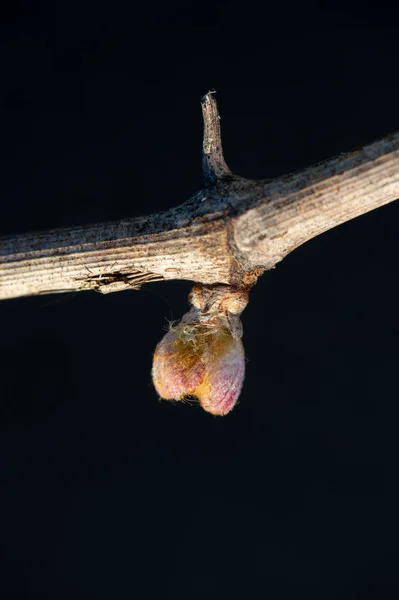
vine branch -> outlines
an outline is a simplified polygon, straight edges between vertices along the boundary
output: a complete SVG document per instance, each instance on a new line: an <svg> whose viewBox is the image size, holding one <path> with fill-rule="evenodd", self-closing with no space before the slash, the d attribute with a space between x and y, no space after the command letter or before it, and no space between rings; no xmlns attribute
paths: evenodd
<svg viewBox="0 0 399 600"><path fill-rule="evenodd" d="M293 174L272 180L252 181L233 175L225 162L222 149L219 114L213 93L207 93L202 100L204 124L203 161L204 188L183 204L162 213L114 222L0 237L0 299L31 295L94 289L103 293L125 290L155 280L183 279L209 285L224 284L239 287L251 285L262 272L273 267L295 248L327 230L399 198L399 132L354 152L327 161Z"/></svg>

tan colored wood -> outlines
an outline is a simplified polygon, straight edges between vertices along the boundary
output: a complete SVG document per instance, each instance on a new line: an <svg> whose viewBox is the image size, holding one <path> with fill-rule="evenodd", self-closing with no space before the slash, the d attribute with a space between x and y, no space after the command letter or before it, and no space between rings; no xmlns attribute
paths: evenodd
<svg viewBox="0 0 399 600"><path fill-rule="evenodd" d="M184 279L206 284L227 284L237 286L251 284L261 272L272 267L298 246L329 229L399 198L399 133L392 135L352 153L335 158L296 173L270 181L250 181L233 175L225 163L222 151L218 110L213 94L209 93L203 98L204 132L203 157L204 187L183 205L149 217L0 238L0 299L39 294L94 289L104 293L137 287L146 282L166 279Z"/></svg>

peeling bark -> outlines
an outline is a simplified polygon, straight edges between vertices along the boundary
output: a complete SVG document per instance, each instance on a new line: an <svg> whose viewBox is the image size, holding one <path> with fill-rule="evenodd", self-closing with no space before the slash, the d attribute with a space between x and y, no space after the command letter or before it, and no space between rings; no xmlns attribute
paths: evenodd
<svg viewBox="0 0 399 600"><path fill-rule="evenodd" d="M208 93L202 100L204 124L203 158L204 188L182 205L159 214L109 223L60 229L0 238L0 299L39 294L94 289L103 293L138 287L146 282L173 279L190 280L207 285L224 284L236 287L250 287L263 271L273 267L295 248L327 230L399 198L399 134L394 134L352 153L337 157L294 174L268 181L251 181L234 175L224 161L221 142L219 115L213 93Z"/></svg>

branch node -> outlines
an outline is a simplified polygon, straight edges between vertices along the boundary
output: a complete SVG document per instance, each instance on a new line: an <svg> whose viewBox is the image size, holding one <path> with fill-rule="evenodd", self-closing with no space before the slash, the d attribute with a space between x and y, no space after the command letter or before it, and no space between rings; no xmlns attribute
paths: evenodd
<svg viewBox="0 0 399 600"><path fill-rule="evenodd" d="M233 175L226 163L224 159L221 138L220 118L216 101L214 97L215 92L211 91L201 98L204 127L202 162L203 176L205 186L212 185L215 181L220 180L232 179Z"/></svg>

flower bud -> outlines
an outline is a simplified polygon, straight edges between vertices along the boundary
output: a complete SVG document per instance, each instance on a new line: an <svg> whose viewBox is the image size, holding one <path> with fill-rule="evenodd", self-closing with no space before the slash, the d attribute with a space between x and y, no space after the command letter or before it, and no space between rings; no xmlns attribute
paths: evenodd
<svg viewBox="0 0 399 600"><path fill-rule="evenodd" d="M181 400L188 396L195 396L204 410L215 415L225 415L235 406L243 384L245 369L245 357L241 337L242 332L239 314L247 304L247 296L242 292L232 292L224 287L210 288L196 286L189 297L193 306L178 325L170 329L158 345L154 354L152 375L155 388L162 399Z"/></svg>

